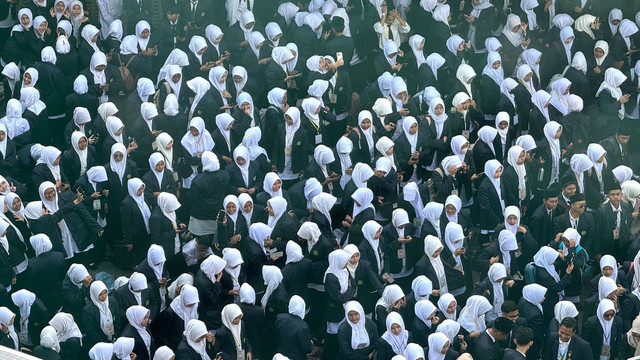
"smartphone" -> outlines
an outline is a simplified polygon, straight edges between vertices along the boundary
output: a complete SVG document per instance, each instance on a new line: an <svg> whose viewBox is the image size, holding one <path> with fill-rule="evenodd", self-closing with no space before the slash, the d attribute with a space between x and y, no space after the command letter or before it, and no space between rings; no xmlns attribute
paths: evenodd
<svg viewBox="0 0 640 360"><path fill-rule="evenodd" d="M341 52L337 52L336 55L336 61L338 62L342 60L343 60L343 53Z"/></svg>

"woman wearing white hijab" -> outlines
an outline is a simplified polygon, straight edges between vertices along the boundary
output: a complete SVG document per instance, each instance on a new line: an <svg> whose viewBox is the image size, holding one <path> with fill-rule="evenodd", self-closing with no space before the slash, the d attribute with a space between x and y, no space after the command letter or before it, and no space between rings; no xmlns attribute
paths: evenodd
<svg viewBox="0 0 640 360"><path fill-rule="evenodd" d="M64 312L59 312L50 319L49 323L55 330L60 347L61 354L61 358L77 358L79 355L79 351L82 344L82 340L83 336L72 315Z"/></svg>
<svg viewBox="0 0 640 360"><path fill-rule="evenodd" d="M236 145L231 133L231 130L234 124L235 120L231 115L223 112L223 113L216 115L215 122L216 128L212 134L212 138L214 142L214 151L221 156L221 160L225 160L226 164L230 164L233 162L232 155Z"/></svg>
<svg viewBox="0 0 640 360"><path fill-rule="evenodd" d="M215 144L211 135L205 127L204 120L200 117L195 117L190 120L189 129L181 139L181 144L184 150L192 157L197 157L201 158L204 152L213 150ZM193 173L189 176L183 178L182 183L183 187L189 188L191 187L191 183L197 174L198 166L193 164L191 167Z"/></svg>
<svg viewBox="0 0 640 360"><path fill-rule="evenodd" d="M616 118L611 114L617 114L618 119L623 119L625 113L624 110L624 105L629 98L628 94L624 95L620 87L624 83L627 78L621 71L615 68L610 68L605 71L604 80L596 92L596 96L601 116L606 116L610 122L611 121Z"/></svg>
<svg viewBox="0 0 640 360"><path fill-rule="evenodd" d="M493 231L498 224L502 221L502 215L504 211L505 205L504 186L501 181L503 167L498 160L493 159L486 162L484 169L485 176L478 190L478 198L481 210L481 221L480 219L481 234L485 235Z"/></svg>
<svg viewBox="0 0 640 360"><path fill-rule="evenodd" d="M131 245L136 264L143 260L146 255L146 250L149 243L149 236L150 232L149 221L151 214L150 206L145 202L144 193L145 184L138 178L130 178L127 183L127 190L129 196L124 199L120 208L120 214L122 223L123 235L123 240L126 245Z"/></svg>
<svg viewBox="0 0 640 360"><path fill-rule="evenodd" d="M23 111L19 99L12 98L7 101L5 116L0 119L0 124L2 124L6 127L7 131L6 133L10 140L14 140L18 146L22 145L24 141L28 141L30 134L30 126L28 121L22 116Z"/></svg>
<svg viewBox="0 0 640 360"><path fill-rule="evenodd" d="M616 351L622 344L625 340L622 336L623 334L622 329L623 323L622 319L616 316L616 309L613 301L608 299L604 299L599 302L596 312L596 315L592 316L585 321L584 340L590 344L592 353L595 354L594 358L598 358L603 360L614 359L616 355L602 355L610 353L606 349L610 351Z"/></svg>
<svg viewBox="0 0 640 360"><path fill-rule="evenodd" d="M0 324L3 328L7 328L7 332L3 332L7 339L3 340L3 345L7 347L12 348L15 350L19 350L20 343L19 338L14 329L15 314L10 310L6 307L0 307Z"/></svg>
<svg viewBox="0 0 640 360"><path fill-rule="evenodd" d="M529 134L533 136L536 139L540 139L544 134L544 126L551 121L549 105L552 98L550 94L543 90L537 90L531 98L533 105L530 116L529 125Z"/></svg>
<svg viewBox="0 0 640 360"><path fill-rule="evenodd" d="M549 115L550 119L555 121L563 116L567 115L569 113L568 98L570 95L570 91L571 81L565 78L559 78L552 83L551 86L552 91L550 95L551 95L550 104L553 107L549 107Z"/></svg>
<svg viewBox="0 0 640 360"><path fill-rule="evenodd" d="M243 320L243 313L240 307L235 304L229 304L224 307L221 313L222 323L222 327L216 331L216 344L222 353L234 359L247 356L251 356L252 351L249 345L249 339L246 337L247 329Z"/></svg>
<svg viewBox="0 0 640 360"><path fill-rule="evenodd" d="M374 352L378 335L377 329L374 322L370 319L366 318L364 310L359 302L355 301L350 301L346 303L344 311L346 321L340 325L338 332L338 341L339 347L338 358L350 359L354 360L363 356L368 356Z"/></svg>
<svg viewBox="0 0 640 360"><path fill-rule="evenodd" d="M441 228L440 218L442 214L444 209L444 205L440 203L436 202L428 202L420 212L424 218L423 225L422 223L420 234L421 236L432 235L438 237L439 239L443 239L444 233L444 228Z"/></svg>
<svg viewBox="0 0 640 360"><path fill-rule="evenodd" d="M150 359L155 351L155 345L152 337L148 331L148 325L150 322L150 311L144 307L139 305L130 306L126 311L126 318L128 322L120 336L133 338L135 342L133 353L134 351L139 359L141 358Z"/></svg>
<svg viewBox="0 0 640 360"><path fill-rule="evenodd" d="M443 235L445 246L440 256L444 264L453 269L448 269L447 279L449 292L455 296L462 294L466 291L466 283L469 282L469 271L470 265L465 252L466 245L464 232L462 226L455 223L451 222L446 225Z"/></svg>
<svg viewBox="0 0 640 360"><path fill-rule="evenodd" d="M120 337L113 343L113 354L117 360L132 360L132 356L135 344L135 340L133 338L125 337ZM157 351L156 354L157 355L159 351Z"/></svg>
<svg viewBox="0 0 640 360"><path fill-rule="evenodd" d="M193 286L189 284L184 284L181 289L180 294L175 297L168 308L163 312L158 315L155 321L159 334L155 339L162 339L163 343L176 348L180 341L183 332L191 319L198 319L198 305L200 301L197 289Z"/></svg>
<svg viewBox="0 0 640 360"><path fill-rule="evenodd" d="M114 344L105 342L100 342L91 347L88 354L91 360L110 360L112 359Z"/></svg>
<svg viewBox="0 0 640 360"><path fill-rule="evenodd" d="M114 320L114 312L116 317L120 315L116 312L117 308L113 299L109 299L108 291L106 285L101 281L94 281L89 288L89 292L91 303L86 305L83 310L81 325L85 334L84 342L87 347L92 346L101 342L111 342L115 335L121 330L116 328L116 324Z"/></svg>
<svg viewBox="0 0 640 360"><path fill-rule="evenodd" d="M161 244L161 246L154 247L154 254L162 251L168 261L172 261L175 255L180 252L180 247L179 232L185 229L185 225L177 221L175 211L181 207L175 195L165 192L161 192L157 198L157 205L152 209L152 213L149 219L149 226L151 230L150 239L153 244ZM161 272L156 274L158 279L165 277ZM144 185L146 190L148 185Z"/></svg>
<svg viewBox="0 0 640 360"><path fill-rule="evenodd" d="M377 356L381 359L390 359L395 355L402 355L409 343L413 342L413 336L409 331L405 329L405 325L401 316L396 312L390 312L386 319L386 330L378 341L377 347Z"/></svg>
<svg viewBox="0 0 640 360"><path fill-rule="evenodd" d="M483 85L489 86L483 90L499 94L499 89L505 77L504 74L504 70L502 66L502 61L501 56L498 52L492 51L487 54L487 62L483 69L481 77ZM485 98L491 102L490 104L485 104L488 110L495 106L499 100L499 96L497 97L493 97Z"/></svg>
<svg viewBox="0 0 640 360"><path fill-rule="evenodd" d="M548 289L543 306L544 313L551 314L555 305L560 300L560 295L564 296L564 289L571 283L572 279L571 273L574 267L573 263L567 266L567 270L560 275L556 270L554 263L559 255L557 250L547 246L542 246L532 259L536 268L536 282Z"/></svg>
<svg viewBox="0 0 640 360"><path fill-rule="evenodd" d="M32 355L39 358L45 358L59 356L61 349L56 332L55 328L51 326L45 326L37 337L40 339L40 345L35 347L33 350Z"/></svg>
<svg viewBox="0 0 640 360"><path fill-rule="evenodd" d="M418 262L415 267L416 273L423 274L429 278L433 284L433 289L438 291L439 295L448 292L447 279L445 272L444 265L440 256L443 249L444 248L440 240L436 237L428 234L424 243L424 255Z"/></svg>
<svg viewBox="0 0 640 360"><path fill-rule="evenodd" d="M484 296L474 295L467 299L466 305L462 310L458 319L461 326L461 330L468 333L470 337L475 338L482 332L486 330L485 316L492 308L491 304Z"/></svg>
<svg viewBox="0 0 640 360"><path fill-rule="evenodd" d="M570 164L571 172L570 176L576 180L577 186L577 192L584 194L586 191L586 185L588 185L585 181L585 172L589 171L593 166L593 164L587 155L583 154L575 154L571 157Z"/></svg>
<svg viewBox="0 0 640 360"><path fill-rule="evenodd" d="M527 171L525 165L526 153L523 148L517 145L515 145L508 149L507 158L507 162L509 166L506 168L502 177L504 182L505 196L505 205L510 206L526 206L528 205L531 193L531 188L527 180Z"/></svg>

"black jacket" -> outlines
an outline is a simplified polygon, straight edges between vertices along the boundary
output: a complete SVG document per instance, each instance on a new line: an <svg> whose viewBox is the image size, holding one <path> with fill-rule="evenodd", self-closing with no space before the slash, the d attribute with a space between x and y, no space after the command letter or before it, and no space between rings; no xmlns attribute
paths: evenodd
<svg viewBox="0 0 640 360"><path fill-rule="evenodd" d="M98 308L93 302L89 301L84 307L82 311L82 315L80 323L78 324L85 335L83 342L83 346L91 347L99 342L110 342L100 326L100 313ZM109 298L109 309L113 317L114 339L120 334L121 328L120 318L118 315L120 310L117 303L114 298Z"/></svg>
<svg viewBox="0 0 640 360"><path fill-rule="evenodd" d="M169 170L165 168L162 179L161 186L159 186L158 181L155 174L152 170L147 171L141 179L144 183L145 187L144 191L145 201L149 206L153 206L157 205L157 197L152 194L155 192L167 192L175 195L177 192L177 183L174 179L173 174Z"/></svg>
<svg viewBox="0 0 640 360"><path fill-rule="evenodd" d="M500 198L493 184L489 178L485 177L479 187L476 195L480 205L480 229L490 230L494 229L497 225L503 221L503 206L501 203L500 199L505 199L504 182L500 182L501 194Z"/></svg>
<svg viewBox="0 0 640 360"><path fill-rule="evenodd" d="M306 358L306 354L310 353L312 349L311 337L311 332L306 322L298 316L287 313L277 315L275 327L278 341L276 347L277 352L281 353L291 359L302 359Z"/></svg>
<svg viewBox="0 0 640 360"><path fill-rule="evenodd" d="M214 220L219 209L223 209L223 200L226 195L229 187L230 179L229 173L222 169L214 172L210 172L206 171L196 175L192 182L190 191L188 196L191 208L191 215L195 218L203 220Z"/></svg>
<svg viewBox="0 0 640 360"><path fill-rule="evenodd" d="M133 352L137 355L136 359L147 360L151 360L155 352L156 348L154 341L153 336L151 336L150 352L148 351L146 346L142 338L139 334L137 330L127 323L123 330L121 334L122 337L129 337L134 338L135 342ZM147 331L151 335L151 334L149 329L147 326Z"/></svg>
<svg viewBox="0 0 640 360"><path fill-rule="evenodd" d="M591 351L589 349L590 344L577 335L573 335L569 344L567 355L572 354L570 358L585 360L593 360L594 358ZM545 360L556 360L558 351L559 339L558 334L552 334L546 341L542 357ZM611 356L615 356L613 352Z"/></svg>
<svg viewBox="0 0 640 360"><path fill-rule="evenodd" d="M597 317L595 315L588 318L584 323L582 333L585 340L589 343L593 357L595 358L599 358L603 344L603 332L602 327ZM610 351L611 357L617 357L619 347L626 339L626 334L623 333L622 326L622 319L614 315L610 336Z"/></svg>
<svg viewBox="0 0 640 360"><path fill-rule="evenodd" d="M369 338L369 345L363 348L353 349L351 344L352 334L351 326L346 322L340 325L338 332L338 339L339 351L337 355L337 359L344 360L365 360L369 359L369 355L375 350L378 334L376 326L372 319L364 318L365 324L365 329Z"/></svg>
<svg viewBox="0 0 640 360"><path fill-rule="evenodd" d="M176 233L171 222L162 212L160 208L156 206L152 209L150 219L149 217L150 237L151 244L156 244L162 246L167 260L171 260L175 255L175 239Z"/></svg>
<svg viewBox="0 0 640 360"><path fill-rule="evenodd" d="M203 321L207 326L207 328L219 328L222 324L220 315L222 308L220 302L221 283L217 282L213 283L207 276L205 273L200 270L196 274L194 281L194 285L198 291L200 303L198 309L199 319Z"/></svg>

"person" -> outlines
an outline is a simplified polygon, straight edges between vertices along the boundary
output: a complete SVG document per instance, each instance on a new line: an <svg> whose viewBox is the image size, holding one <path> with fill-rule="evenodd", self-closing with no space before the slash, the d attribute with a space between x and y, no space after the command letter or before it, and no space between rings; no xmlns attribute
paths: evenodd
<svg viewBox="0 0 640 360"><path fill-rule="evenodd" d="M61 350L55 328L54 329L51 325L44 327L39 335L39 339L40 345L37 345L33 350L32 355L42 359L53 360L61 360L60 354L59 354Z"/></svg>
<svg viewBox="0 0 640 360"><path fill-rule="evenodd" d="M559 300L559 295L572 281L572 277L571 273L574 269L574 265L571 261L567 266L565 272L560 276L556 270L554 264L559 255L558 251L548 246L543 246L534 256L533 260L536 272L536 282L548 290L545 296L545 300L543 304L543 314L549 318L556 304Z"/></svg>
<svg viewBox="0 0 640 360"><path fill-rule="evenodd" d="M297 295L293 295L289 301L288 308L288 313L278 314L275 325L278 342L275 348L277 352L290 358L301 358L312 352L312 347L313 343L309 327L304 320L305 314L305 303L303 299Z"/></svg>
<svg viewBox="0 0 640 360"><path fill-rule="evenodd" d="M251 345L246 335L246 327L244 321L242 320L243 314L239 306L235 304L228 304L222 310L221 316L223 326L215 333L216 341L216 345L225 356L232 358L251 358L252 350Z"/></svg>
<svg viewBox="0 0 640 360"><path fill-rule="evenodd" d="M26 286L35 294L38 299L42 300L50 313L55 309L59 309L61 305L61 283L65 278L66 270L64 255L60 252L56 251L52 251L53 246L47 235L43 234L32 235L29 241L31 246L34 250L36 256L29 263L27 269L27 274L29 274L29 280Z"/></svg>
<svg viewBox="0 0 640 360"><path fill-rule="evenodd" d="M556 359L560 356L565 359L571 351L572 357L590 360L594 359L591 351L590 344L582 338L576 334L577 330L577 320L571 317L562 318L558 332L549 336L545 344L543 358L545 360L549 360Z"/></svg>
<svg viewBox="0 0 640 360"><path fill-rule="evenodd" d="M62 284L62 294L63 300L62 305L62 309L79 319L87 298L89 287L93 279L91 275L88 272L84 265L80 264L72 264L69 268L66 276Z"/></svg>
<svg viewBox="0 0 640 360"><path fill-rule="evenodd" d="M37 298L35 294L25 289L21 289L11 294L11 302L18 308L19 312L14 321L14 327L18 332L24 336L26 335L32 342L35 345L40 343L40 334L50 318L49 311L41 300Z"/></svg>
<svg viewBox="0 0 640 360"><path fill-rule="evenodd" d="M132 177L127 183L128 196L123 199L120 205L120 212L122 228L122 240L125 245L126 252L132 252L134 265L138 263L145 257L150 244L150 232L149 221L151 214L150 206L144 201L144 183L138 177Z"/></svg>
<svg viewBox="0 0 640 360"><path fill-rule="evenodd" d="M553 221L558 212L557 208L558 204L558 195L557 190L553 187L544 189L542 203L533 212L529 218L528 222L528 226L532 236L536 239L539 245L542 246L549 244L554 239L553 228Z"/></svg>
<svg viewBox="0 0 640 360"><path fill-rule="evenodd" d="M180 342L182 334L191 319L198 319L198 311L199 297L197 289L193 286L189 284L184 284L181 289L180 294L176 296L168 307L164 311L160 313L152 323L152 330L154 333L154 339L157 346L167 345L169 348L176 349Z"/></svg>
<svg viewBox="0 0 640 360"><path fill-rule="evenodd" d="M194 285L198 291L200 301L198 307L199 318L207 324L209 328L216 328L220 327L221 321L221 310L219 296L220 298L221 285L220 281L226 262L221 258L212 254L200 264L200 268L195 277L194 281Z"/></svg>
<svg viewBox="0 0 640 360"><path fill-rule="evenodd" d="M493 326L480 333L475 340L472 353L474 357L490 359L496 360L500 359L500 352L498 342L504 340L511 331L513 327L513 323L509 319L502 317L498 317L495 321Z"/></svg>
<svg viewBox="0 0 640 360"><path fill-rule="evenodd" d="M345 306L345 317L346 321L340 325L338 332L338 339L339 349L337 358L348 360L360 359L371 356L375 351L375 347L378 335L377 329L374 322L370 319L365 317L364 308L356 301L350 301Z"/></svg>
<svg viewBox="0 0 640 360"><path fill-rule="evenodd" d="M150 322L150 311L144 307L139 305L130 306L126 311L126 316L128 323L121 332L121 336L134 338L135 342L134 349L138 359L152 360L155 349L155 344L153 338L148 331L148 326Z"/></svg>
<svg viewBox="0 0 640 360"><path fill-rule="evenodd" d="M522 291L523 297L519 300L518 305L519 315L527 320L527 326L532 329L533 333L534 341L533 347L529 349L530 353L529 354L530 358L537 358L541 350L540 346L543 342L546 329L545 326L545 319L542 304L545 300L546 288L540 285L534 283L525 286Z"/></svg>
<svg viewBox="0 0 640 360"><path fill-rule="evenodd" d="M507 348L505 352L503 359L506 360L522 360L526 359L526 355L533 344L533 333L531 329L526 327L520 327L516 328L513 341L516 346L516 349Z"/></svg>
<svg viewBox="0 0 640 360"><path fill-rule="evenodd" d="M213 334L208 333L207 328L204 322L196 319L191 319L187 325L180 343L175 352L175 359L184 359L203 360L209 358L211 358L213 350L210 346L211 344L215 344L215 338Z"/></svg>
<svg viewBox="0 0 640 360"><path fill-rule="evenodd" d="M624 340L622 329L622 319L615 316L615 307L614 302L606 298L601 300L598 306L596 315L588 318L585 323L583 333L584 338L590 345L591 351L594 358L601 356L610 357L608 354L618 354L618 348Z"/></svg>
<svg viewBox="0 0 640 360"><path fill-rule="evenodd" d="M408 344L413 342L413 335L407 330L405 328L404 322L400 314L394 312L390 312L386 319L386 330L381 337L377 340L376 347L377 357L380 359L391 360L396 355L402 355Z"/></svg>
<svg viewBox="0 0 640 360"><path fill-rule="evenodd" d="M61 358L77 358L80 354L82 339L82 334L72 315L64 312L59 312L50 319L49 325L53 327L57 335L58 343L59 341Z"/></svg>
<svg viewBox="0 0 640 360"><path fill-rule="evenodd" d="M87 347L91 347L102 342L111 342L121 331L120 317L118 315L119 309L114 298L110 301L107 288L102 281L93 281L89 289L89 295L91 302L83 307L80 326L85 333L83 346Z"/></svg>

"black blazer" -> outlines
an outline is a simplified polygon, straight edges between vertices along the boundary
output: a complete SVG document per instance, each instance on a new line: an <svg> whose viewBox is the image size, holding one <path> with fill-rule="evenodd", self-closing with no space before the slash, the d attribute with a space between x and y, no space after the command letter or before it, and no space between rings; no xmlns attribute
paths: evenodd
<svg viewBox="0 0 640 360"><path fill-rule="evenodd" d="M298 316L287 313L277 315L275 326L278 341L275 350L291 359L301 359L306 358L306 354L310 353L312 348L311 338L312 338L310 329L306 322Z"/></svg>
<svg viewBox="0 0 640 360"><path fill-rule="evenodd" d="M309 142L308 140L309 136L305 127L301 126L296 132L292 141L291 157L292 159L291 168L293 173L298 173L302 171L307 167L308 161L308 155L312 154L315 147L315 142ZM285 157L286 131L285 124L280 123L273 144L271 160L273 164L279 172L284 172Z"/></svg>
<svg viewBox="0 0 640 360"><path fill-rule="evenodd" d="M593 360L594 358L591 351L589 350L590 344L577 335L574 334L571 339L568 350L567 355L571 354L572 359ZM550 335L545 344L545 345L542 357L543 360L556 360L558 351L559 338L558 333ZM614 357L613 353L611 353Z"/></svg>
<svg viewBox="0 0 640 360"><path fill-rule="evenodd" d="M139 334L137 330L127 323L123 330L121 334L122 337L129 337L134 338L135 342L133 352L138 356L135 358L142 360L151 360L155 352L156 348L154 341L153 336L151 336L150 348L150 352L148 351L146 346L142 338ZM147 333L148 331L150 336L152 334L147 326Z"/></svg>
<svg viewBox="0 0 640 360"><path fill-rule="evenodd" d="M81 165L80 160L78 155L73 148L70 148L61 155L60 164L61 169L68 178L69 183L73 185L80 178L81 174ZM86 171L97 164L95 150L90 144L87 148L87 158Z"/></svg>
<svg viewBox="0 0 640 360"><path fill-rule="evenodd" d="M90 347L99 342L110 342L100 326L100 313L98 308L93 302L89 301L84 307L82 311L82 315L80 319L80 323L78 324L85 335L83 345ZM121 329L120 317L118 315L120 310L115 299L110 297L109 308L113 317L113 324L114 330L113 339L117 338Z"/></svg>
<svg viewBox="0 0 640 360"><path fill-rule="evenodd" d="M245 184L241 171L235 162L226 167L226 169L229 173L230 180L229 183L228 192L237 196L240 195L237 188L247 188L245 189L255 188L254 199L256 194L262 190L263 176L264 176L260 170L258 163L253 161L249 163L248 185Z"/></svg>
<svg viewBox="0 0 640 360"><path fill-rule="evenodd" d="M376 342L378 338L378 333L377 328L373 320L364 317L366 331L369 338L369 346L363 348L353 349L351 344L352 334L351 326L345 322L341 324L338 330L338 342L339 350L337 355L337 359L350 360L365 360L369 358L368 356L375 350Z"/></svg>
<svg viewBox="0 0 640 360"><path fill-rule="evenodd" d="M207 328L219 328L222 324L220 315L222 308L220 301L221 283L218 282L214 283L201 270L196 273L194 281L194 285L198 291L200 303L198 309L199 319L203 321L207 326Z"/></svg>
<svg viewBox="0 0 640 360"><path fill-rule="evenodd" d="M161 186L159 186L155 173L151 170L147 171L141 180L144 182L145 186L144 193L145 201L148 205L153 207L157 205L157 197L152 194L155 192L167 192L175 195L177 192L177 183L174 179L173 175L169 170L165 168L162 179Z"/></svg>
<svg viewBox="0 0 640 360"><path fill-rule="evenodd" d="M149 221L151 243L160 245L163 249L167 260L173 259L175 255L175 239L176 233L171 222L162 212L160 208L156 206L152 209Z"/></svg>
<svg viewBox="0 0 640 360"><path fill-rule="evenodd" d="M585 321L582 332L584 339L589 343L593 357L595 358L599 358L603 344L603 330L596 315L590 317ZM614 316L613 322L610 335L610 351L611 357L617 357L620 345L626 341L626 334L623 333L622 324L623 322L621 318Z"/></svg>
<svg viewBox="0 0 640 360"><path fill-rule="evenodd" d="M122 228L122 240L124 244L132 244L134 257L136 264L146 257L147 250L150 245L150 236L146 229L146 228L142 214L134 199L128 196L120 203L120 217Z"/></svg>
<svg viewBox="0 0 640 360"><path fill-rule="evenodd" d="M496 226L503 221L503 208L499 198L505 199L504 182L500 182L501 193L502 193L500 198L493 184L488 177L485 177L479 187L476 195L480 205L480 229L490 230L495 229Z"/></svg>
<svg viewBox="0 0 640 360"><path fill-rule="evenodd" d="M224 325L218 329L215 334L216 340L216 345L223 354L223 358L235 359L237 358L236 343L231 331ZM241 325L240 338L241 347L245 353L252 353L252 349L251 344L246 334L247 328L244 321L241 321Z"/></svg>
<svg viewBox="0 0 640 360"><path fill-rule="evenodd" d="M588 212L584 212L579 218L577 230L580 233L581 237L580 245L590 254L594 255L596 253L593 251L598 234L596 231L596 223L592 214ZM568 228L572 227L571 224L569 211L565 212L565 213L554 218L554 233L564 232Z"/></svg>

